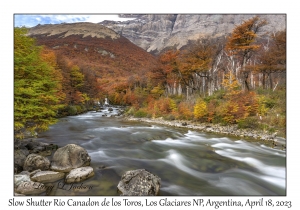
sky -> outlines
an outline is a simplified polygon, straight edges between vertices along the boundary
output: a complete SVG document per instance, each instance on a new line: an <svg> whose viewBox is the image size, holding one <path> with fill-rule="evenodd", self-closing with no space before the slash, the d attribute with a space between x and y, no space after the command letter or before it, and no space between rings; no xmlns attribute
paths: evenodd
<svg viewBox="0 0 300 210"><path fill-rule="evenodd" d="M21 26L29 27L33 27L39 24L43 25L44 24L51 24L68 23L83 22L87 22L98 23L105 20L124 21L130 20L134 18L119 18L118 15L109 15L105 14L101 15L65 15L61 14L57 15L56 14L52 15L26 14L15 14L14 17L14 26L17 27L23 27Z"/></svg>

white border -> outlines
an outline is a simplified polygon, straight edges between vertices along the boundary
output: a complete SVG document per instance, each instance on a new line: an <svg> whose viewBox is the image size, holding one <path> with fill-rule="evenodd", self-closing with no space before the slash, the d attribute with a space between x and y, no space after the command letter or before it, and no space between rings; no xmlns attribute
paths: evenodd
<svg viewBox="0 0 300 210"><path fill-rule="evenodd" d="M176 0L170 1L155 0L147 1L125 1L119 0L105 1L60 1L62 0L40 1L27 0L25 1L6 1L0 5L1 13L1 39L1 84L1 112L3 117L1 123L1 131L2 135L1 142L1 173L2 173L0 186L1 188L0 207L8 207L8 201L13 198L13 185L12 181L13 167L12 161L13 157L13 83L13 13L63 13L67 14L72 13L98 13L107 14L130 13L162 13L166 14L187 13L209 13L213 14L218 13L234 13L238 14L243 13L287 13L288 51L287 93L287 161L287 196L279 197L266 197L263 199L284 200L291 200L293 205L291 209L300 209L298 193L299 189L298 181L299 165L298 161L299 145L296 131L299 126L296 124L299 114L298 85L300 77L299 73L300 69L297 67L299 39L299 17L295 1L276 1L272 0L262 1L255 0L249 1L234 0L234 1L215 0L211 1L195 1L190 0L180 1ZM248 197L233 197L237 200L246 201ZM211 197L213 199L220 200L224 200L228 197ZM144 200L145 198L137 198L131 197L131 200ZM192 198L190 197L175 197L182 200ZM28 197L24 198L15 197L15 199L22 200L28 199ZM233 209L230 207L221 207L218 209ZM96 207L98 208L113 209L112 207ZM260 197L249 197L255 201ZM32 207L22 207L22 209L32 209ZM189 209L199 209L199 207L189 207ZM46 197L45 199L53 200L53 197ZM162 207L165 209L170 209L175 207ZM264 207L257 207L256 209L267 209ZM97 197L102 201L105 197ZM66 197L59 197L65 200L69 198ZM69 197L73 199L82 199L80 198ZM10 208L21 209L16 207L9 207ZM287 209L285 208L273 208L276 209ZM160 198L149 198L155 200ZM212 208L201 208L204 209L214 209ZM62 207L70 209L72 207ZM241 209L251 209L245 207ZM204 197L206 200L210 197ZM41 197L33 197L37 199Z"/></svg>

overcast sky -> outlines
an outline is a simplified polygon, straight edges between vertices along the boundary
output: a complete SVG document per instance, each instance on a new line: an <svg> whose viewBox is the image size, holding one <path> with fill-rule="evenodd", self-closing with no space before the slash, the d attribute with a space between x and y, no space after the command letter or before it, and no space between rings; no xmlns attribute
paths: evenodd
<svg viewBox="0 0 300 210"><path fill-rule="evenodd" d="M129 18L119 18L118 15L39 15L33 14L35 15L27 15L15 14L14 17L14 26L17 27L25 26L27 27L31 27L35 26L39 24L43 25L44 24L57 24L65 22L66 23L83 22L87 22L98 23L104 20L124 21L129 20L131 19Z"/></svg>

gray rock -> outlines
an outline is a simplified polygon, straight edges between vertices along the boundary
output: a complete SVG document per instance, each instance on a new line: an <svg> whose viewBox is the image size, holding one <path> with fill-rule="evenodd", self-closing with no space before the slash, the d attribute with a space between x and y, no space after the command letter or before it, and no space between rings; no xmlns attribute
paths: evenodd
<svg viewBox="0 0 300 210"><path fill-rule="evenodd" d="M31 177L35 175L37 173L42 171L40 169L36 169L38 170L35 170L29 173L30 178Z"/></svg>
<svg viewBox="0 0 300 210"><path fill-rule="evenodd" d="M152 174L144 169L136 169L138 170L127 171L122 177L117 187L118 189L121 193L121 195L130 196L151 196L158 195L161 183L160 184L161 180L158 176Z"/></svg>
<svg viewBox="0 0 300 210"><path fill-rule="evenodd" d="M69 144L65 146L61 148L60 148L54 153L51 164L51 170L57 171L60 172L68 172L72 170L73 169L78 168L84 166L88 166L90 163L91 159L86 150L83 148L77 145L73 144Z"/></svg>
<svg viewBox="0 0 300 210"><path fill-rule="evenodd" d="M27 144L29 140L23 139L22 140L18 139L14 139L14 149L24 149L26 144Z"/></svg>
<svg viewBox="0 0 300 210"><path fill-rule="evenodd" d="M61 172L47 171L39 171L41 172L37 172L33 177L32 175L31 180L36 182L45 183L54 182L58 180L63 179L65 174Z"/></svg>
<svg viewBox="0 0 300 210"><path fill-rule="evenodd" d="M16 187L15 192L15 193L19 194L28 195L35 195L40 194L46 191L47 189L47 188L44 184L36 182L28 181L26 182L22 182Z"/></svg>
<svg viewBox="0 0 300 210"><path fill-rule="evenodd" d="M26 146L30 152L31 153L39 154L43 156L48 156L52 154L52 151L57 149L58 148L57 145L50 144L37 141L30 141Z"/></svg>
<svg viewBox="0 0 300 210"><path fill-rule="evenodd" d="M46 148L42 146L44 145L40 145L40 143L36 141L29 141L27 145L26 144L26 148L29 150L32 150L37 147L42 147L40 148L44 149Z"/></svg>
<svg viewBox="0 0 300 210"><path fill-rule="evenodd" d="M66 183L69 183L80 182L93 176L94 176L94 172L92 167L86 166L88 167L83 167L74 169L70 171L70 172L67 176L65 180Z"/></svg>
<svg viewBox="0 0 300 210"><path fill-rule="evenodd" d="M102 169L106 168L106 166L105 165L101 165L97 168Z"/></svg>
<svg viewBox="0 0 300 210"><path fill-rule="evenodd" d="M26 148L24 149L22 149L14 150L14 172L17 173L21 172L23 169L24 164L27 156L28 156L29 152Z"/></svg>
<svg viewBox="0 0 300 210"><path fill-rule="evenodd" d="M19 175L26 175L30 176L31 172L32 173L34 172L23 171L18 174Z"/></svg>
<svg viewBox="0 0 300 210"><path fill-rule="evenodd" d="M27 182L31 181L29 175L23 174L17 174L19 175L14 175L14 186L15 188L19 186L22 182Z"/></svg>
<svg viewBox="0 0 300 210"><path fill-rule="evenodd" d="M205 131L209 132L213 132L214 131L213 128L209 127L205 129L207 130Z"/></svg>
<svg viewBox="0 0 300 210"><path fill-rule="evenodd" d="M31 172L38 169L44 170L48 170L50 166L50 161L45 157L35 154L32 154L28 155L25 161L24 166L23 165L24 170Z"/></svg>

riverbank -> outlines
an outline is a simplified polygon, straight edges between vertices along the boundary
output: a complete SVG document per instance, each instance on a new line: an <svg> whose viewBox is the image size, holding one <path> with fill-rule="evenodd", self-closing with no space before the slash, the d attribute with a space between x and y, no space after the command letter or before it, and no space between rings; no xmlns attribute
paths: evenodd
<svg viewBox="0 0 300 210"><path fill-rule="evenodd" d="M62 179L46 185L50 192L42 195L57 196L118 196L117 185L125 172L135 169L145 169L158 177L163 181L158 196L191 196L196 195L209 196L213 195L222 196L242 195L246 196L261 195L285 195L286 191L286 152L279 149L274 149L259 142L250 143L243 138L235 138L221 134L217 135L200 132L185 127L179 128L144 122L124 121L124 116L117 116L124 108L112 107L113 111L108 111L109 107L103 110L88 112L84 114L62 118L48 130L38 135L34 141L56 145L61 148L69 144L75 144L85 149L91 158L91 166L94 170L94 176L82 181L84 188L80 188L80 183L69 184ZM235 183L242 184L243 188L237 188ZM47 156L50 162L53 160L52 156Z"/></svg>
<svg viewBox="0 0 300 210"><path fill-rule="evenodd" d="M124 120L129 121L143 122L147 123L151 123L169 126L173 127L184 128L195 130L208 133L212 133L225 135L239 137L249 140L253 140L262 141L269 146L274 147L279 147L282 149L286 149L285 139L283 138L277 137L277 133L272 133L250 129L242 129L238 128L238 125L229 125L223 126L219 124L203 123L196 123L191 121L179 120L168 121L161 118L137 118L130 116L126 116L128 117L124 117Z"/></svg>

